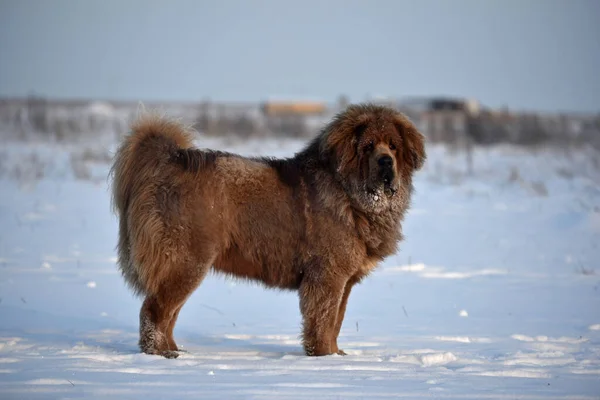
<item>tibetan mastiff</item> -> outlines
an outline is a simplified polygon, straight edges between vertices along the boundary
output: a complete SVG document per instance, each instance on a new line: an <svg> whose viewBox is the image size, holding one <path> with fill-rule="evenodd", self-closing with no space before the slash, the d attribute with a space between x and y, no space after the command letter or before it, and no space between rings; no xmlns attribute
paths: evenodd
<svg viewBox="0 0 600 400"><path fill-rule="evenodd" d="M174 121L154 115L145 115L135 122L117 150L111 170L113 207L119 219L118 263L124 279L133 291L144 298L140 313L140 350L170 358L178 356L173 330L182 306L211 269L233 277L261 282L267 287L298 291L302 321L302 344L306 355L317 356L345 353L338 346L337 340L352 287L369 274L385 257L395 253L402 238L401 224L411 200L413 174L422 167L425 159L424 138L406 116L391 108L370 104L354 104L337 114L305 148L290 158L248 157L221 151L194 148L192 131Z"/></svg>

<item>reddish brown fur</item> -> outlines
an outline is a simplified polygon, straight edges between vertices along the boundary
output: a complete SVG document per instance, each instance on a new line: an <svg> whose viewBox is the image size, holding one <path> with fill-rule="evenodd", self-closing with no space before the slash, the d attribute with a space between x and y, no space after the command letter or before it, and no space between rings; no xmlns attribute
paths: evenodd
<svg viewBox="0 0 600 400"><path fill-rule="evenodd" d="M394 253L402 237L401 222L410 202L413 172L422 167L425 157L423 137L408 119L390 108L366 104L351 106L336 116L304 150L289 159L250 158L228 153L192 148L191 134L179 124L153 116L140 118L118 149L113 168L113 202L120 220L118 251L121 272L135 293L145 297L140 313L140 348L146 353L177 357L173 330L179 311L189 296L199 285L210 268L235 277L258 281L269 287L298 291L303 322L303 346L307 355L343 354L336 344L351 288L375 268L379 261ZM380 165L389 160L388 168Z"/></svg>

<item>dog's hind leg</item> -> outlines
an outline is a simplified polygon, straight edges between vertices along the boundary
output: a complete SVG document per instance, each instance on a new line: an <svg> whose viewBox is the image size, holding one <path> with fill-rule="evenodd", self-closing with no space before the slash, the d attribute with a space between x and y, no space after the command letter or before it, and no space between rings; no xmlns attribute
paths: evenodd
<svg viewBox="0 0 600 400"><path fill-rule="evenodd" d="M167 358L174 358L178 357L177 347L173 338L173 330L179 311L192 293L201 283L209 269L211 265L207 264L201 266L186 264L172 270L159 285L156 293L145 298L140 313L140 335L139 346L143 353L161 355Z"/></svg>
<svg viewBox="0 0 600 400"><path fill-rule="evenodd" d="M174 329L179 313L181 310L184 304L181 304L175 311L172 316L168 326L166 334L167 334L167 339L169 346L170 349L174 349L177 351L184 351L178 347L174 339L174 334L173 336Z"/></svg>
<svg viewBox="0 0 600 400"><path fill-rule="evenodd" d="M166 330L166 339L170 350L180 351L174 339L174 335L173 334L175 325L180 311L183 306L183 304L176 308L171 317L168 323Z"/></svg>
<svg viewBox="0 0 600 400"><path fill-rule="evenodd" d="M332 352L342 355L346 354L344 351L338 348L337 340L342 326L345 314L347 304L352 287L360 280L355 277L351 277L348 281L345 286L338 311L336 320L336 324L333 332L332 343Z"/></svg>

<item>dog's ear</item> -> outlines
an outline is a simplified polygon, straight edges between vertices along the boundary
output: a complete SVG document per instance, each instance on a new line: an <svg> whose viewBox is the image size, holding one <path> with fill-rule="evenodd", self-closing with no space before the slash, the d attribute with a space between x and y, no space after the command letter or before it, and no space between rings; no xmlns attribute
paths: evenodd
<svg viewBox="0 0 600 400"><path fill-rule="evenodd" d="M368 126L369 114L363 113L359 113L350 109L336 116L329 125L325 129L326 134L321 145L321 154L325 157L335 160L335 167L338 172L345 173L359 168L358 164L359 160L357 156L357 146L360 138ZM351 113L357 113L356 115Z"/></svg>
<svg viewBox="0 0 600 400"><path fill-rule="evenodd" d="M401 120L396 123L396 127L402 138L403 142L403 152L404 158L410 165L414 171L420 170L423 166L426 159L425 146L425 136L417 130L413 125L403 120Z"/></svg>
<svg viewBox="0 0 600 400"><path fill-rule="evenodd" d="M407 144L411 158L412 166L415 171L419 170L423 167L426 157L424 142L425 140L424 135L417 130L413 128L408 130L405 135Z"/></svg>
<svg viewBox="0 0 600 400"><path fill-rule="evenodd" d="M356 143L356 139L352 134L340 127L336 127L331 129L326 136L322 144L321 151L322 157L329 162L332 163L332 167L336 169L339 172L346 173L354 167L352 163L356 161L355 155Z"/></svg>

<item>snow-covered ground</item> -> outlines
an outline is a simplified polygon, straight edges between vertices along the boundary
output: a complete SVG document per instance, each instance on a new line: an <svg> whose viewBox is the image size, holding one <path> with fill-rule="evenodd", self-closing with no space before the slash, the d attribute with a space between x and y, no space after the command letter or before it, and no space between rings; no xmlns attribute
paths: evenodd
<svg viewBox="0 0 600 400"><path fill-rule="evenodd" d="M177 342L189 351L173 361L139 353L137 346L139 300L129 293L115 267L116 219L111 212L106 174L108 167L103 157L62 146L12 144L0 149L0 399L144 398L261 399L323 398L598 399L600 395L600 172L591 154L532 153L508 148L476 151L472 176L465 173L464 155L452 155L442 148L430 148L427 166L417 175L414 202L405 224L406 239L397 255L386 260L382 267L352 292L339 344L349 355L312 358L303 356L299 340L300 317L296 295L210 275L182 310L175 332ZM269 140L241 143L206 140L201 144L248 154L290 155L301 147L302 142Z"/></svg>

